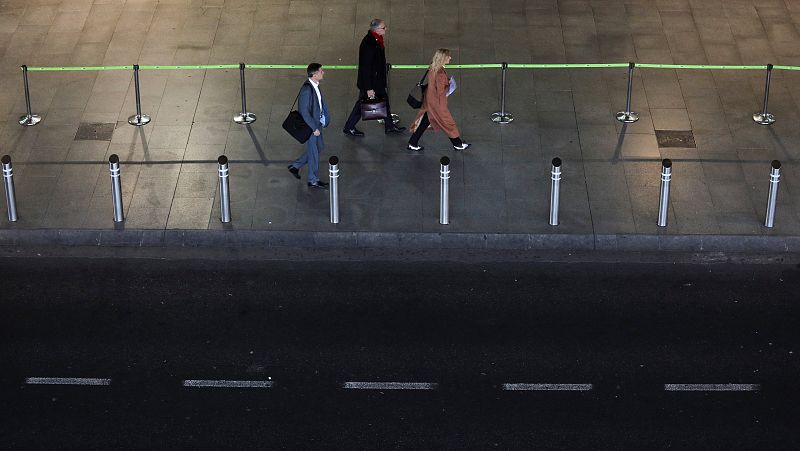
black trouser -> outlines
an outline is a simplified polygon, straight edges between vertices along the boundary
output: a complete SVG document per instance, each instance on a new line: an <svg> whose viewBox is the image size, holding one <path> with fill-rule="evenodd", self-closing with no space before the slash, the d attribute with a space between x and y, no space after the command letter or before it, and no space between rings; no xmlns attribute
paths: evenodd
<svg viewBox="0 0 800 451"><path fill-rule="evenodd" d="M359 90L359 99L355 104L351 113L344 127L345 130L351 130L355 128L356 124L361 118L361 99L367 98L366 90ZM387 92L385 88L381 89L376 89L375 92L376 97L382 99L386 99L387 120L384 120L385 129L389 130L396 127L391 119L391 112Z"/></svg>
<svg viewBox="0 0 800 451"><path fill-rule="evenodd" d="M409 144L416 147L422 135L427 129L430 124L427 113L425 113L421 119L420 124L412 135L409 141ZM454 146L460 146L463 144L459 136L455 138L449 138L451 142Z"/></svg>

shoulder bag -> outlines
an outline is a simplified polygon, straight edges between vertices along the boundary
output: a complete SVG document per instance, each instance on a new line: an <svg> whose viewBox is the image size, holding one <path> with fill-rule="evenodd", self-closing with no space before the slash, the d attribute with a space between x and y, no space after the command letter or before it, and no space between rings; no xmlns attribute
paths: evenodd
<svg viewBox="0 0 800 451"><path fill-rule="evenodd" d="M427 69L423 76L420 80L410 92L407 98L407 102L412 108L417 109L421 108L425 92L427 87L427 83L423 84L428 74L428 70Z"/></svg>
<svg viewBox="0 0 800 451"><path fill-rule="evenodd" d="M299 90L291 108L291 110L281 126L295 139L302 144L306 142L309 139L313 132L311 128L305 121L300 113L294 107L299 97Z"/></svg>

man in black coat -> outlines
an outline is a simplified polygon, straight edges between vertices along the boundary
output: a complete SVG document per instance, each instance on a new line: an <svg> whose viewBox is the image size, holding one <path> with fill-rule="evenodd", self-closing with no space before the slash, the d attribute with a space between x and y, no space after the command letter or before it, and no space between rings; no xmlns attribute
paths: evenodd
<svg viewBox="0 0 800 451"><path fill-rule="evenodd" d="M401 133L406 127L398 127L392 122L387 92L387 69L383 37L386 31L386 25L384 21L376 18L371 21L368 33L362 40L359 49L359 57L357 87L359 88L359 97L342 131L347 135L360 137L365 136L363 132L354 127L361 117L361 99L370 98L377 98L386 99L387 109L387 117L384 121L386 134L395 133Z"/></svg>

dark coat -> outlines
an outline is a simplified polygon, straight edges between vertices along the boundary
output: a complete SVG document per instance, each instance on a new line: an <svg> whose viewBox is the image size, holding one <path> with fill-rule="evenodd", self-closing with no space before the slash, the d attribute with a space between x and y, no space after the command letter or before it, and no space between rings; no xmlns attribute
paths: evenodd
<svg viewBox="0 0 800 451"><path fill-rule="evenodd" d="M362 90L382 90L386 89L387 83L387 78L385 49L381 47L376 38L369 31L362 40L359 49L359 57L357 87Z"/></svg>
<svg viewBox="0 0 800 451"><path fill-rule="evenodd" d="M328 126L331 122L330 114L324 96L322 96L322 110L320 110L319 104L316 93L310 82L307 80L301 87L298 97L298 110L305 121L312 130L320 130ZM326 125L323 127L320 121L320 117L323 112L326 118Z"/></svg>

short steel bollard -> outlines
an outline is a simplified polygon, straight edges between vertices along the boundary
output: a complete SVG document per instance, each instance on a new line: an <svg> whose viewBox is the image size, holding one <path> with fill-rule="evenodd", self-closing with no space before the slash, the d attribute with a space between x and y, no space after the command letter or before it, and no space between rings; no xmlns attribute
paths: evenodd
<svg viewBox="0 0 800 451"><path fill-rule="evenodd" d="M775 119L774 115L768 112L768 104L769 94L771 75L773 67L773 64L767 64L767 73L766 77L764 97L763 102L763 108L761 112L753 114L753 120L757 123L763 125L770 125L774 123L776 119Z"/></svg>
<svg viewBox="0 0 800 451"><path fill-rule="evenodd" d="M616 119L621 122L626 123L632 123L638 121L639 117L638 113L631 111L632 92L633 78L633 71L635 67L635 63L630 62L628 68L628 78L626 102L626 107L625 111L618 112L616 115Z"/></svg>
<svg viewBox="0 0 800 451"><path fill-rule="evenodd" d="M506 79L506 74L508 66L508 63L504 62L501 65L501 103L501 107L499 112L492 113L491 118L492 121L499 124L507 124L511 123L514 119L513 115L505 111L505 101Z"/></svg>
<svg viewBox="0 0 800 451"><path fill-rule="evenodd" d="M241 92L242 108L241 113L234 115L233 121L238 124L245 125L255 122L257 118L255 114L247 111L246 98L245 75L245 63L240 63L239 67L240 71L240 88Z"/></svg>
<svg viewBox="0 0 800 451"><path fill-rule="evenodd" d="M389 95L391 76L391 64L387 63L386 65L387 85L386 89L387 97L387 101ZM393 124L397 124L401 121L398 115L394 113L391 113L392 120ZM378 119L377 122L384 125L384 119Z"/></svg>
<svg viewBox="0 0 800 451"><path fill-rule="evenodd" d="M338 189L339 167L338 169L339 160L337 156L331 156L329 159L329 176L330 188L329 192L330 212L330 222L334 224L339 224L339 196Z"/></svg>
<svg viewBox="0 0 800 451"><path fill-rule="evenodd" d="M558 215L559 211L560 191L561 170L562 160L557 157L552 159L551 178L550 214L549 221L550 226L556 226L559 224Z"/></svg>
<svg viewBox="0 0 800 451"><path fill-rule="evenodd" d="M776 210L776 206L778 187L780 179L780 173L781 163L777 160L773 160L771 164L770 185L766 215L765 224L766 227L771 228L774 226L774 222Z"/></svg>
<svg viewBox="0 0 800 451"><path fill-rule="evenodd" d="M440 216L439 220L440 224L445 225L449 224L449 186L450 170L449 166L450 160L447 156L441 158L440 163Z"/></svg>
<svg viewBox="0 0 800 451"><path fill-rule="evenodd" d="M2 167L6 200L7 202L8 218L10 222L14 222L18 220L15 195L15 189L13 179L13 173L10 155L4 155L2 158Z"/></svg>
<svg viewBox="0 0 800 451"><path fill-rule="evenodd" d="M123 222L124 218L122 194L121 175L121 170L119 162L119 158L117 154L112 154L109 158L109 168L111 180L111 184L113 208L113 218L116 223Z"/></svg>
<svg viewBox="0 0 800 451"><path fill-rule="evenodd" d="M659 205L658 222L658 226L663 227L667 226L667 222L669 201L669 196L671 177L671 169L672 163L670 159L664 159L662 162L661 183Z"/></svg>
<svg viewBox="0 0 800 451"><path fill-rule="evenodd" d="M136 114L129 117L127 122L131 125L136 126L143 126L151 121L150 115L142 114L141 107L140 93L139 72L139 64L133 65L134 75L135 100L136 108Z"/></svg>
<svg viewBox="0 0 800 451"><path fill-rule="evenodd" d="M28 69L26 65L22 65L21 68L23 73L24 91L27 113L26 115L19 118L19 124L26 126L34 126L39 123L42 119L40 115L32 113L31 106L29 89L28 76Z"/></svg>
<svg viewBox="0 0 800 451"><path fill-rule="evenodd" d="M220 155L218 159L219 188L220 196L220 214L222 224L231 222L230 192L229 183L229 171L228 158L224 155Z"/></svg>

